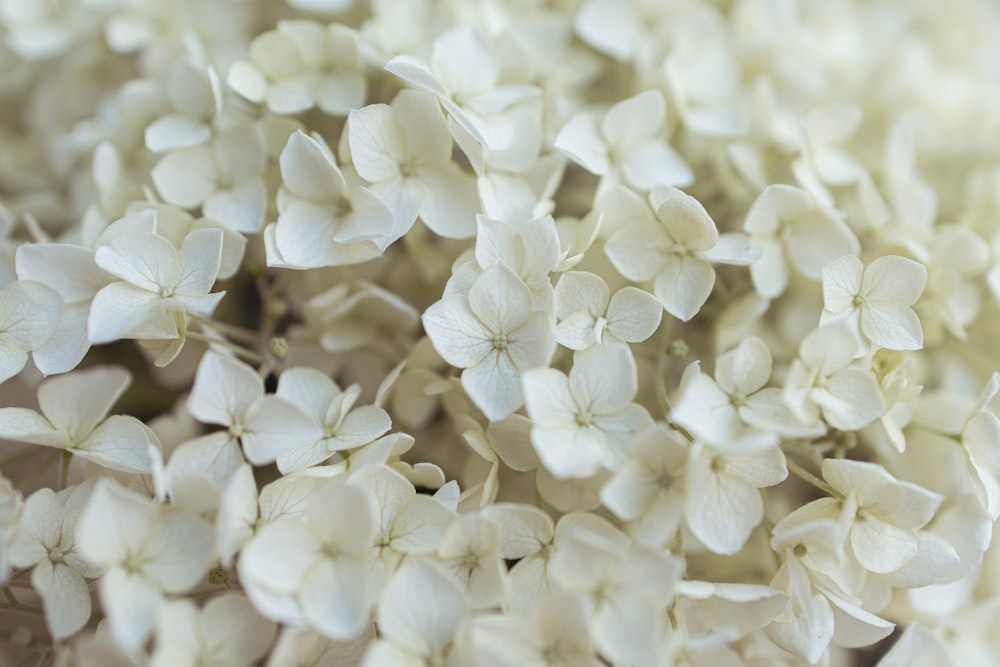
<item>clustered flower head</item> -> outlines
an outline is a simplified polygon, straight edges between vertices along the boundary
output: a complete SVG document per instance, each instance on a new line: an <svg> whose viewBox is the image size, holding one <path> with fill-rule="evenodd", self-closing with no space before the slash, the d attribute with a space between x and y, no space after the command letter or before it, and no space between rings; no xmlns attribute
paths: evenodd
<svg viewBox="0 0 1000 667"><path fill-rule="evenodd" d="M1000 547L991 546L1000 500L1000 8L991 0L671 0L0 0L0 664L99 667L480 667L751 667L763 665L1000 665Z"/></svg>

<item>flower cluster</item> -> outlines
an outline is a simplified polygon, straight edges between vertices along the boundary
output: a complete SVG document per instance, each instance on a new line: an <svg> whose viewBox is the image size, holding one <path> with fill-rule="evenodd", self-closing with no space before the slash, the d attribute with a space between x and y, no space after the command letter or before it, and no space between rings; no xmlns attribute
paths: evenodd
<svg viewBox="0 0 1000 667"><path fill-rule="evenodd" d="M993 0L730 0L241 0L0 0L0 615L0 664L145 667L246 666L483 667L1000 664L1000 547L990 547L1000 504L1000 17Z"/></svg>

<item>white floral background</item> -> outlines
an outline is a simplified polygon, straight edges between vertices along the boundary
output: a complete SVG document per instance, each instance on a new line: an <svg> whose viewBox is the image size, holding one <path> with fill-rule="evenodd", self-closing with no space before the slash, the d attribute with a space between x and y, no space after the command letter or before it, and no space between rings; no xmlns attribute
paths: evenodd
<svg viewBox="0 0 1000 667"><path fill-rule="evenodd" d="M0 0L0 665L100 667L311 666L536 667L990 666L1000 664L1000 548L991 546L1000 494L1000 4L978 0Z"/></svg>

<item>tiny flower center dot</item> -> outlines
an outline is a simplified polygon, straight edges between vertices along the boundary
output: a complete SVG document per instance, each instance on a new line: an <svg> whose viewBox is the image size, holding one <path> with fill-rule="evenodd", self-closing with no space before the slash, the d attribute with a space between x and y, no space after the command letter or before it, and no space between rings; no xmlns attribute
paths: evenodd
<svg viewBox="0 0 1000 667"><path fill-rule="evenodd" d="M501 333L496 335L492 338L492 342L494 349L503 350L507 348L509 343L508 339L506 334Z"/></svg>

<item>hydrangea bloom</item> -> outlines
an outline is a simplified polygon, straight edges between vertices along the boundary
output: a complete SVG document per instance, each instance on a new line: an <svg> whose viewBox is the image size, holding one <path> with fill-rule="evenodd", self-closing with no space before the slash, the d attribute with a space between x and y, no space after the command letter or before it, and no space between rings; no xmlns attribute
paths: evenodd
<svg viewBox="0 0 1000 667"><path fill-rule="evenodd" d="M663 0L492 1L0 0L0 192L0 664L117 667L192 665L499 666L990 665L999 662L996 517L1000 516L1000 141L1000 14L993 0L847 2Z"/></svg>

